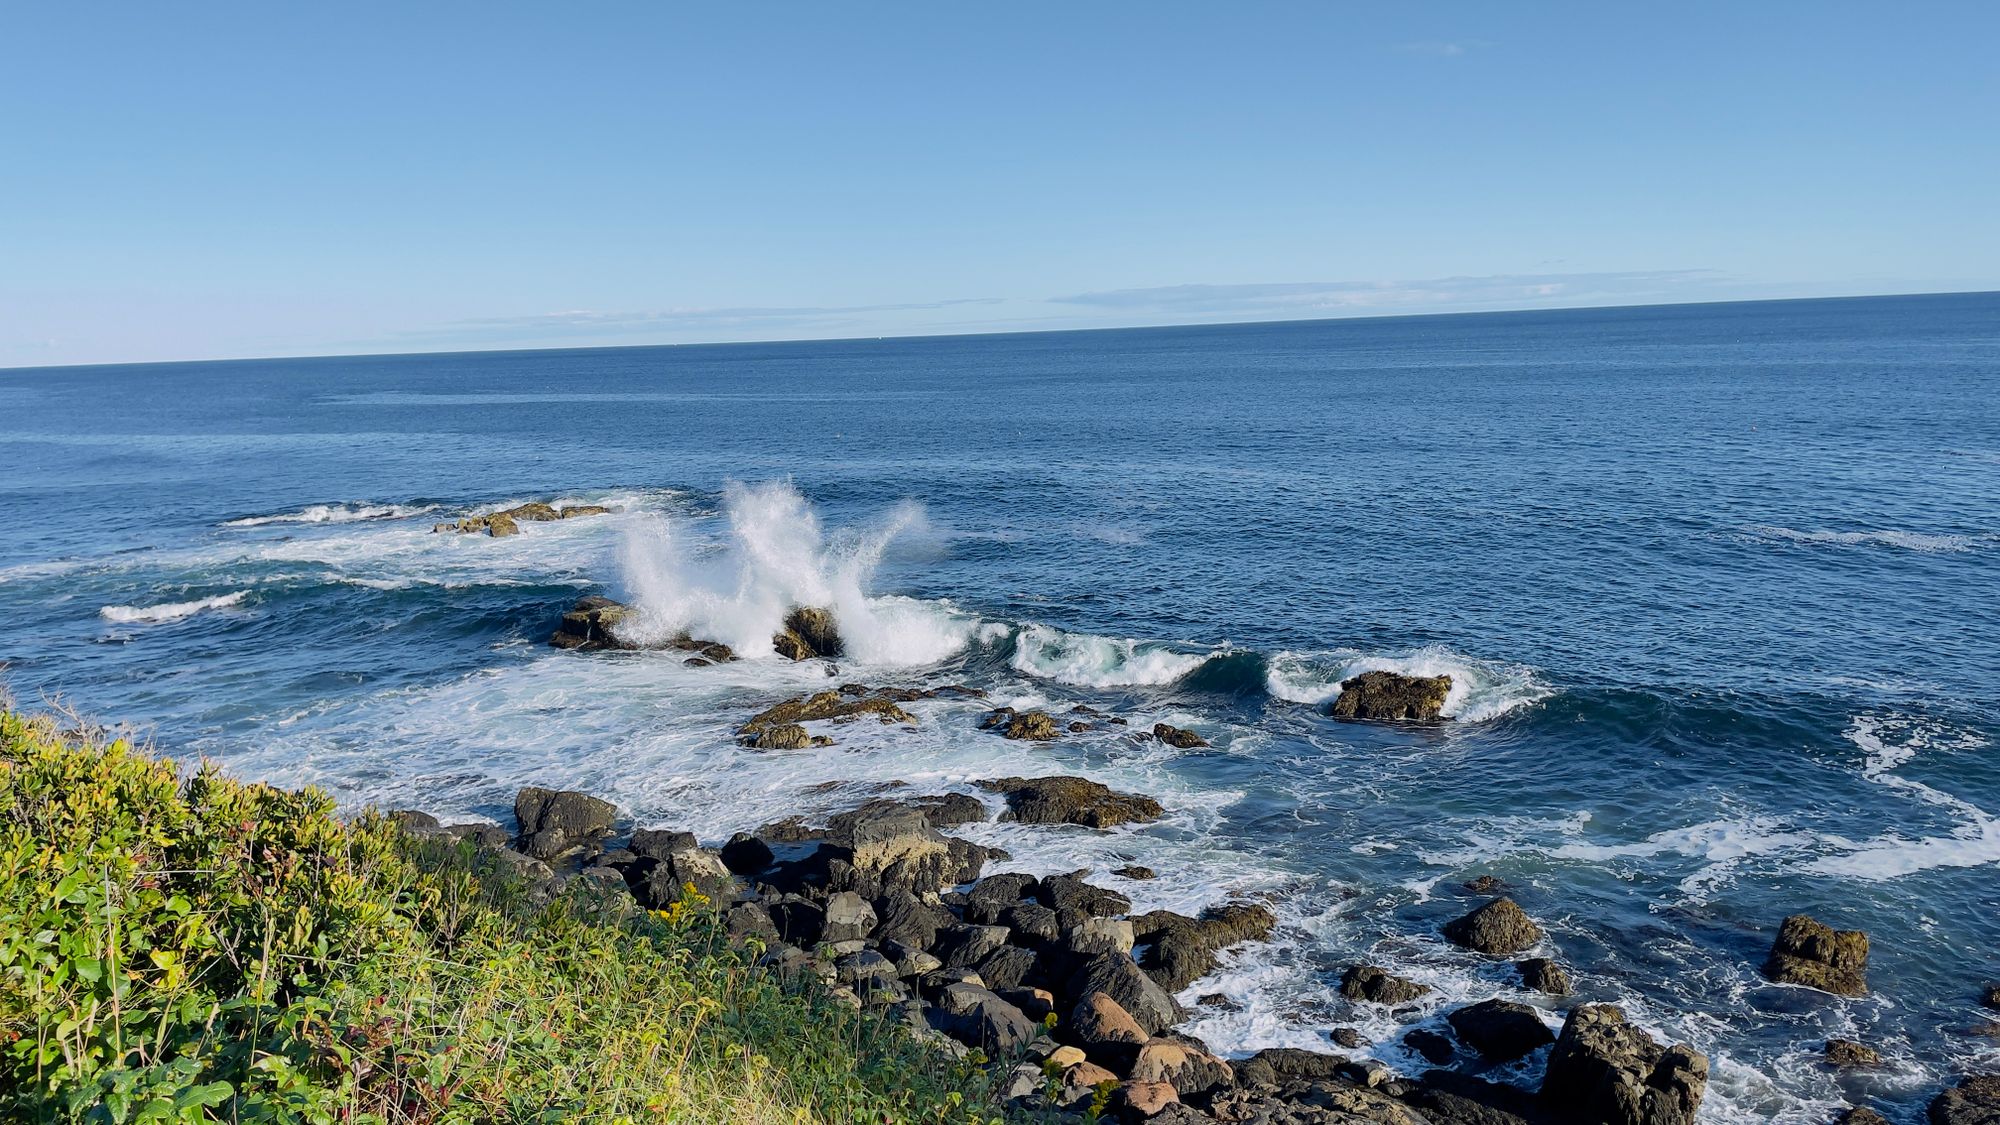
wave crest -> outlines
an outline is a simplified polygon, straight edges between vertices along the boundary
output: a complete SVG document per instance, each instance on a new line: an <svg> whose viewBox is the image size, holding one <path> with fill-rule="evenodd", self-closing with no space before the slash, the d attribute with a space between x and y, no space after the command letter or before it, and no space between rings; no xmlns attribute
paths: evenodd
<svg viewBox="0 0 2000 1125"><path fill-rule="evenodd" d="M1445 717L1470 722L1485 721L1552 696L1555 690L1540 682L1531 669L1516 665L1474 659L1437 645L1399 656L1363 653L1349 648L1322 652L1280 652L1270 658L1265 689L1276 699L1317 706L1337 697L1342 682L1368 671L1389 671L1411 676L1450 675L1452 684L1441 712Z"/></svg>
<svg viewBox="0 0 2000 1125"><path fill-rule="evenodd" d="M1010 665L1016 670L1040 678L1086 687L1152 686L1173 683L1190 674L1215 654L1188 654L1160 644L1069 632L1031 623L1018 630Z"/></svg>
<svg viewBox="0 0 2000 1125"><path fill-rule="evenodd" d="M254 527L275 524L333 524L378 520L402 519L433 512L439 507L435 504L411 505L347 502L349 503L316 504L292 511L268 515L245 517L224 521L222 527Z"/></svg>
<svg viewBox="0 0 2000 1125"><path fill-rule="evenodd" d="M147 606L114 605L102 607L99 612L104 619L116 623L136 623L153 624L181 619L207 610L232 607L242 602L249 591L237 591L232 593L184 602Z"/></svg>

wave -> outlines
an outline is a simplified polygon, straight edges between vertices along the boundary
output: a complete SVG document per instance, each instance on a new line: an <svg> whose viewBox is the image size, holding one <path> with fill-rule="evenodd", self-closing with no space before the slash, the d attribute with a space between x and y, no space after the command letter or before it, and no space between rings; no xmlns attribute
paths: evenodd
<svg viewBox="0 0 2000 1125"><path fill-rule="evenodd" d="M191 601L140 607L136 606L116 605L102 607L99 612L102 617L114 623L137 623L152 624L178 620L207 610L231 607L243 602L249 591L237 591L232 593Z"/></svg>
<svg viewBox="0 0 2000 1125"><path fill-rule="evenodd" d="M1861 844L1846 843L1846 852L1822 857L1808 865L1808 870L1880 882L1939 867L1968 867L2000 862L2000 820L1966 800L1892 772L1927 750L1963 751L1986 746L1986 740L1969 732L1951 730L1935 722L1900 716L1858 716L1846 737L1865 753L1862 777L1953 813L1960 821L1948 835L1913 839L1888 832Z"/></svg>
<svg viewBox="0 0 2000 1125"><path fill-rule="evenodd" d="M1555 695L1554 689L1542 683L1530 669L1521 666L1474 659L1437 645L1399 656L1363 653L1352 649L1311 652L1282 651L1269 658L1265 688L1273 698L1310 705L1322 705L1338 695L1343 681L1369 671L1389 671L1412 676L1450 675L1452 684L1441 712L1445 717L1473 723L1490 719Z"/></svg>
<svg viewBox="0 0 2000 1125"><path fill-rule="evenodd" d="M1014 669L1039 678L1085 687L1156 686L1174 683L1191 674L1215 654L1190 654L1162 645L1134 640L1070 633L1042 625L1024 625L1016 634L1011 664Z"/></svg>
<svg viewBox="0 0 2000 1125"><path fill-rule="evenodd" d="M246 517L224 521L222 527L254 527L275 524L333 524L378 520L401 519L435 512L439 504L407 505L354 502L350 503L316 504L292 511L268 515Z"/></svg>
<svg viewBox="0 0 2000 1125"><path fill-rule="evenodd" d="M728 535L719 542L696 541L690 522L654 512L634 517L624 542L620 569L640 616L634 632L641 639L660 640L683 632L729 644L745 657L774 656L770 641L791 609L802 605L831 609L851 659L863 664L922 665L938 663L962 650L980 628L979 619L956 611L948 603L898 597L871 597L865 589L893 542L925 531L924 510L913 502L899 505L874 526L827 533L803 496L787 482L758 485L730 484L721 504Z"/></svg>
<svg viewBox="0 0 2000 1125"><path fill-rule="evenodd" d="M1750 525L1746 530L1760 537L1807 544L1849 546L1878 545L1930 553L1953 553L1969 551L1983 537L1952 534L1928 534L1894 529L1863 531L1802 530L1770 525Z"/></svg>

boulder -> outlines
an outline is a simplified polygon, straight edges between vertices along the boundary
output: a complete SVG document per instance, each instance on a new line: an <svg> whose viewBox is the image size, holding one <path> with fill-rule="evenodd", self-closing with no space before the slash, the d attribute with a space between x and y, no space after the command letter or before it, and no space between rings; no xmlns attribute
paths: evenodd
<svg viewBox="0 0 2000 1125"><path fill-rule="evenodd" d="M1124 914L1131 909L1131 900L1116 892L1095 886L1074 875L1055 875L1041 880L1035 894L1042 904L1054 910L1072 927L1080 917L1110 917Z"/></svg>
<svg viewBox="0 0 2000 1125"><path fill-rule="evenodd" d="M1081 958L1103 953L1131 954L1135 943L1133 924L1128 918L1090 917L1080 921L1063 936L1062 941L1065 948L1072 956Z"/></svg>
<svg viewBox="0 0 2000 1125"><path fill-rule="evenodd" d="M901 986L894 964L877 951L864 949L841 957L835 961L836 980L853 988L863 998L878 993L895 991Z"/></svg>
<svg viewBox="0 0 2000 1125"><path fill-rule="evenodd" d="M997 724L997 728L1004 738L1012 740L1029 740L1046 741L1058 738L1060 731L1054 719L1046 713L1037 710L1023 713L1009 713L1004 722Z"/></svg>
<svg viewBox="0 0 2000 1125"><path fill-rule="evenodd" d="M1982 993L1980 1003L1990 1009L2000 1010L2000 983L1986 986Z"/></svg>
<svg viewBox="0 0 2000 1125"><path fill-rule="evenodd" d="M1872 1109L1860 1107L1848 1107L1840 1112L1833 1120L1833 1125L1890 1125L1888 1119Z"/></svg>
<svg viewBox="0 0 2000 1125"><path fill-rule="evenodd" d="M872 716L884 724L915 723L915 718L894 702L877 696L851 698L834 691L825 691L779 703L753 716L738 729L739 737L752 738L772 727L815 721L852 721Z"/></svg>
<svg viewBox="0 0 2000 1125"><path fill-rule="evenodd" d="M1434 1066L1446 1066L1453 1062L1459 1052L1451 1037L1429 1028L1420 1028L1409 1032L1404 1036L1403 1044Z"/></svg>
<svg viewBox="0 0 2000 1125"><path fill-rule="evenodd" d="M1042 1029L1019 1010L988 989L967 983L947 985L940 993L937 1003L929 1012L934 1026L964 1043L977 1047L998 1058L1012 1056L1036 1037Z"/></svg>
<svg viewBox="0 0 2000 1125"><path fill-rule="evenodd" d="M1144 1044L1139 1050L1128 1072L1130 1082L1164 1082L1180 1093L1199 1094L1234 1082L1234 1072L1226 1062L1198 1047L1176 1040L1155 1038Z"/></svg>
<svg viewBox="0 0 2000 1125"><path fill-rule="evenodd" d="M873 907L862 897L850 891L842 891L829 896L824 906L821 941L834 942L865 939L874 931L877 920Z"/></svg>
<svg viewBox="0 0 2000 1125"><path fill-rule="evenodd" d="M1179 1101L1175 1087L1165 1082L1151 1082L1129 1081L1120 1085L1114 1093L1110 1104L1127 1120L1144 1120L1158 1116Z"/></svg>
<svg viewBox="0 0 2000 1125"><path fill-rule="evenodd" d="M971 968L1005 945L1009 934L1004 926L960 924L951 927L940 935L935 951L948 968Z"/></svg>
<svg viewBox="0 0 2000 1125"><path fill-rule="evenodd" d="M1449 676L1417 677L1386 671L1370 671L1341 682L1341 691L1330 709L1334 717L1345 719L1404 721L1437 721L1453 683Z"/></svg>
<svg viewBox="0 0 2000 1125"><path fill-rule="evenodd" d="M559 509L542 502L529 502L505 510L434 524L433 533L483 533L493 537L504 537L518 533L518 522L547 522L563 519L605 514L611 512L610 508L597 505L573 505Z"/></svg>
<svg viewBox="0 0 2000 1125"><path fill-rule="evenodd" d="M610 803L580 792L528 787L517 792L515 812L519 828L516 848L535 859L550 861L579 852L601 850L601 841L611 834L618 810Z"/></svg>
<svg viewBox="0 0 2000 1125"><path fill-rule="evenodd" d="M1176 748L1187 749L1209 747L1209 742L1194 732L1163 723L1156 723L1152 729L1152 736L1156 739Z"/></svg>
<svg viewBox="0 0 2000 1125"><path fill-rule="evenodd" d="M844 645L830 609L803 607L792 610L785 619L780 630L773 638L773 647L779 654L796 661L817 657L830 658L844 654Z"/></svg>
<svg viewBox="0 0 2000 1125"><path fill-rule="evenodd" d="M1330 1030L1329 1035L1330 1040L1336 1045L1351 1050L1358 1050L1369 1045L1370 1041L1360 1034L1357 1029L1350 1027L1335 1027Z"/></svg>
<svg viewBox="0 0 2000 1125"><path fill-rule="evenodd" d="M1621 1009L1610 1005L1584 1005L1572 1010L1551 1052L1541 1089L1544 1102L1580 1119L1612 1125L1692 1125L1707 1083L1708 1061L1705 1055L1682 1043L1664 1049L1643 1031L1626 1023Z"/></svg>
<svg viewBox="0 0 2000 1125"><path fill-rule="evenodd" d="M718 853L696 846L693 836L683 833L658 833L667 839L648 841L645 851L623 866L622 872L641 905L649 909L664 909L682 900L689 890L708 899L710 905L718 908L728 900L736 885L733 874ZM635 852L640 841L635 836Z"/></svg>
<svg viewBox="0 0 2000 1125"><path fill-rule="evenodd" d="M985 876L966 893L965 916L968 921L980 924L992 924L1000 921L1003 913L1039 890L1039 879L1026 873L1006 872Z"/></svg>
<svg viewBox="0 0 2000 1125"><path fill-rule="evenodd" d="M1030 947L1041 946L1057 942L1061 937L1061 926L1058 914L1054 910L1035 902L1022 902L1014 905L1001 912L998 921L1011 929L1014 939Z"/></svg>
<svg viewBox="0 0 2000 1125"><path fill-rule="evenodd" d="M1883 1059L1878 1051L1857 1041L1836 1038L1827 1040L1824 1046L1824 1057L1829 1065L1842 1069L1880 1065Z"/></svg>
<svg viewBox="0 0 2000 1125"><path fill-rule="evenodd" d="M988 987L997 990L1020 988L1029 983L1031 977L1038 977L1039 957L1035 952L1009 944L1003 944L978 962L975 969Z"/></svg>
<svg viewBox="0 0 2000 1125"><path fill-rule="evenodd" d="M628 606L603 596L588 596L580 599L564 614L549 642L552 647L589 651L609 649L633 649L641 647L630 638L619 633L619 626L629 623L633 612Z"/></svg>
<svg viewBox="0 0 2000 1125"><path fill-rule="evenodd" d="M1092 991L1077 1001L1066 1024L1059 1025L1059 1030L1074 1040L1091 1056L1122 1068L1128 1067L1150 1038L1139 1022L1114 999L1105 993Z"/></svg>
<svg viewBox="0 0 2000 1125"><path fill-rule="evenodd" d="M805 727L797 724L779 724L760 729L755 736L745 738L741 743L749 748L760 750L797 750L810 748L815 742Z"/></svg>
<svg viewBox="0 0 2000 1125"><path fill-rule="evenodd" d="M1493 900L1445 926L1442 933L1448 940L1475 951L1494 956L1509 956L1537 944L1545 935L1517 904L1507 897Z"/></svg>
<svg viewBox="0 0 2000 1125"><path fill-rule="evenodd" d="M1928 1106L1928 1121L1933 1125L2000 1125L2000 1075L1982 1075L1968 1078L1955 1087L1943 1091Z"/></svg>
<svg viewBox="0 0 2000 1125"><path fill-rule="evenodd" d="M1164 1032L1182 1019L1185 1013L1169 993L1138 967L1131 957L1122 954L1104 953L1083 960L1069 974L1064 991L1068 997L1083 998L1100 991L1114 1000L1132 1016L1150 1036Z"/></svg>
<svg viewBox="0 0 2000 1125"><path fill-rule="evenodd" d="M1870 945L1866 934L1860 931L1838 931L1804 914L1789 916L1783 921L1764 969L1765 975L1774 982L1801 985L1844 996L1862 996L1868 992L1865 974Z"/></svg>
<svg viewBox="0 0 2000 1125"><path fill-rule="evenodd" d="M1238 1079L1246 1086L1277 1086L1296 1081L1321 1082L1336 1078L1348 1065L1348 1060L1338 1055L1292 1048L1268 1048L1258 1051L1235 1066Z"/></svg>
<svg viewBox="0 0 2000 1125"><path fill-rule="evenodd" d="M944 828L984 822L989 818L986 806L976 798L966 794L952 793L911 798L901 802L919 810L934 828Z"/></svg>
<svg viewBox="0 0 2000 1125"><path fill-rule="evenodd" d="M811 948L819 944L824 926L825 917L823 908L818 904L796 895L788 895L769 902L768 911L781 938L786 942L802 948Z"/></svg>
<svg viewBox="0 0 2000 1125"><path fill-rule="evenodd" d="M738 832L720 849L720 857L732 872L741 876L752 877L762 874L771 868L776 859L775 853L765 841L750 833Z"/></svg>
<svg viewBox="0 0 2000 1125"><path fill-rule="evenodd" d="M1136 881L1148 881L1156 878L1156 873L1152 868L1140 865L1128 865L1114 870L1111 874Z"/></svg>
<svg viewBox="0 0 2000 1125"><path fill-rule="evenodd" d="M1152 798L1116 792L1101 784L1078 777L1058 775L1038 778L1011 777L977 782L979 789L1003 795L1009 808L1000 819L1032 824L1073 824L1102 829L1128 823L1140 823L1157 820L1164 811Z"/></svg>
<svg viewBox="0 0 2000 1125"><path fill-rule="evenodd" d="M1392 1008L1410 1005L1433 990L1429 986L1396 976L1377 966L1361 965L1350 967L1344 975L1340 989L1341 995L1349 999L1384 1005Z"/></svg>
<svg viewBox="0 0 2000 1125"><path fill-rule="evenodd" d="M908 889L893 887L882 892L874 902L877 924L872 936L878 943L900 942L915 949L927 949L936 943L938 932L956 922L949 913L926 902Z"/></svg>
<svg viewBox="0 0 2000 1125"><path fill-rule="evenodd" d="M1560 964L1549 958L1531 958L1517 962L1516 966L1524 988L1552 996L1565 996L1571 993L1572 985L1567 973Z"/></svg>
<svg viewBox="0 0 2000 1125"><path fill-rule="evenodd" d="M1555 1036L1541 1020L1536 1009L1524 1004L1496 999L1490 999L1452 1012L1446 1018L1460 1041L1491 1062L1502 1063L1523 1057L1555 1041Z"/></svg>

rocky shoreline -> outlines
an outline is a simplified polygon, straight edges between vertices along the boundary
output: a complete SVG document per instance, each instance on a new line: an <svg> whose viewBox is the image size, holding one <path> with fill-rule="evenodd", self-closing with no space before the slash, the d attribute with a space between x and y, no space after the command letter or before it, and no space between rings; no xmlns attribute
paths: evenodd
<svg viewBox="0 0 2000 1125"><path fill-rule="evenodd" d="M1169 1123L1376 1123L1454 1125L1680 1125L1694 1121L1708 1083L1709 1059L1688 1043L1659 1043L1610 1004L1576 1004L1553 1030L1546 1020L1572 991L1568 971L1546 953L1545 931L1494 882L1467 886L1486 901L1440 929L1446 941L1499 962L1512 962L1523 991L1543 996L1546 1006L1492 998L1445 1013L1445 1031L1418 1030L1404 1041L1433 1065L1413 1075L1346 1053L1368 1046L1353 1027L1325 1028L1327 1050L1269 1049L1231 1060L1178 1028L1189 1014L1175 997L1218 968L1227 952L1270 938L1277 921L1267 903L1231 899L1191 916L1163 910L1135 913L1126 896L1088 881L1089 872L1045 875L1004 869L1007 854L949 833L993 815L984 801L964 793L913 794L897 787L818 822L795 816L719 842L652 827L622 833L618 809L586 793L529 788L516 797L514 834L489 825L444 826L421 812L396 813L410 832L470 838L549 894L576 881L642 910L710 909L733 944L753 946L770 973L904 1025L915 1035L992 1067L1006 1102L1032 1119L1107 1119ZM773 704L738 727L739 745L759 751L801 750L834 742L827 730L853 721L915 726L902 704L923 698L984 696L966 685L883 688L850 684ZM974 787L999 799L999 820L1100 831L1161 818L1160 802L1072 775L982 779ZM1783 920L1763 971L1770 980L1846 996L1867 995L1868 937L1797 915ZM686 636L643 644L627 631L632 611L605 598L585 598L565 614L551 644L579 650L681 649L693 666L736 659L728 647ZM1451 681L1372 671L1348 681L1328 712L1343 719L1434 723ZM978 721L998 738L1043 740L1130 724L1081 704L1064 715L995 707ZM1350 1004L1392 1014L1413 1009L1431 989L1373 964L1348 967L1339 991ZM2000 1079L1973 1078L1937 1096L1929 1112L1934 1125L2000 1124ZM830 613L800 608L773 640L773 649L795 660L838 656L842 644ZM1839 1038L1826 1043L1827 1066L1867 1068L1882 1061L1870 1046ZM1492 1070L1547 1051L1535 1089L1492 1080ZM1200 733L1162 724L1130 734L1183 747L1206 746ZM1835 1120L1860 1125L1884 1120L1869 1109L1848 1107ZM1145 879L1154 873L1129 867L1117 874Z"/></svg>

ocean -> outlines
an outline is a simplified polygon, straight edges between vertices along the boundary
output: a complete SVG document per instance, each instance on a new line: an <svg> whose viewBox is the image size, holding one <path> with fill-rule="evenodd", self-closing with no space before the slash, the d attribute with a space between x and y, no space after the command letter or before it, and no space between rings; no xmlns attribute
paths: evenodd
<svg viewBox="0 0 2000 1125"><path fill-rule="evenodd" d="M1913 1122L1941 1084L2000 1060L1977 1000L2000 964L2000 294L1969 294L1486 314L968 337L301 359L0 371L0 680L24 706L54 702L246 777L323 786L345 803L508 821L514 790L529 783L589 789L643 824L691 830L709 842L791 813L847 807L890 782L969 793L978 778L1070 772L1159 798L1163 822L1107 832L990 823L966 831L1015 855L1002 869L1092 872L1145 909L1267 897L1282 927L1189 990L1194 1032L1225 1051L1326 1046L1329 1027L1357 1026L1388 1063L1419 1066L1401 1038L1465 1001L1518 992L1512 969L1451 947L1436 928L1478 902L1462 884L1491 874L1542 923L1585 999L1618 1002L1642 1026L1707 1050L1714 1069L1703 1120L1820 1122L1845 1101ZM629 599L754 655L788 603L834 606L851 649L837 667L762 657L693 669L676 653L565 653L545 643L561 612L585 592ZM993 699L917 702L918 727L842 726L828 749L765 753L736 746L733 726L780 697L843 682L978 685ZM1851 1000L1765 983L1758 970L1780 919L1799 910L1872 937L1871 996ZM1432 726L1339 723L1324 712L1342 679L1369 668L1452 675L1447 722ZM1110 730L1018 743L976 729L989 703L1100 709L1197 730L1213 745L1184 751ZM1365 959L1438 989L1410 1022L1353 1010L1336 993L1341 968ZM513 538L432 533L434 523L529 500L609 504L613 515L526 526ZM1876 1045L1887 1065L1839 1074L1818 1057L1829 1035ZM1134 861L1159 871L1151 882L1108 874ZM1532 1082L1539 1055L1501 1075Z"/></svg>

